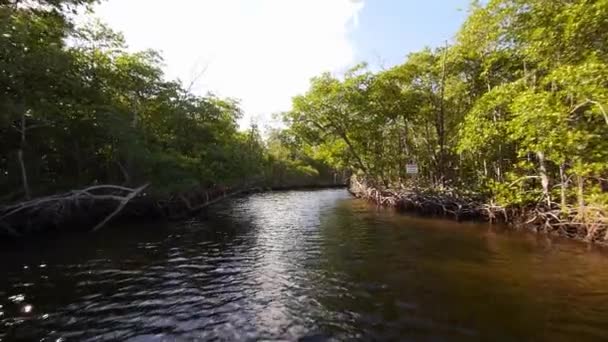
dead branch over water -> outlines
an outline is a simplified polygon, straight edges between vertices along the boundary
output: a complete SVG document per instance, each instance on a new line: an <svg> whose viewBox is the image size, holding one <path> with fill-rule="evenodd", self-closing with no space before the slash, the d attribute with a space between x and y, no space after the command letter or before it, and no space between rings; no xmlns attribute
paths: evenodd
<svg viewBox="0 0 608 342"><path fill-rule="evenodd" d="M19 237L59 230L98 231L112 221L134 220L139 222L154 219L179 220L200 215L206 208L223 200L245 194L259 192L264 190L258 178L232 187L217 185L210 187L196 187L189 190L160 195L143 192L149 188L149 184L135 188L113 185L96 185L80 190L74 190L66 193L43 197L10 205L0 206L0 237L5 236Z"/></svg>
<svg viewBox="0 0 608 342"><path fill-rule="evenodd" d="M34 234L57 230L98 231L112 221L127 219L133 219L139 221L153 219L179 220L188 217L196 216L207 207L226 199L248 193L257 192L263 190L254 182L248 182L235 187L226 187L218 185L209 188L203 187L197 187L189 190L158 196L143 192L149 188L149 183L136 188L114 185L97 185L65 193L42 197L10 205L0 206L0 235L16 237L28 236Z"/></svg>
<svg viewBox="0 0 608 342"><path fill-rule="evenodd" d="M95 231L100 229L123 210L127 204L143 192L149 186L146 184L137 188L131 188L113 185L98 185L79 190L74 190L67 193L38 198L11 205L0 207L0 231L12 236L20 236L28 233L33 230L39 229L50 224L59 225L77 216L88 216L91 221L101 216L102 220L91 229ZM117 206L107 214L101 214L113 205Z"/></svg>

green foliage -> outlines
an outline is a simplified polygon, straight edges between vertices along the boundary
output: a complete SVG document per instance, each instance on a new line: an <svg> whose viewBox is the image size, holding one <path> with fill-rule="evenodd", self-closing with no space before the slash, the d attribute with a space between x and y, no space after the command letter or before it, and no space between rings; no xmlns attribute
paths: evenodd
<svg viewBox="0 0 608 342"><path fill-rule="evenodd" d="M266 185L271 187L310 186L333 185L343 183L343 178L340 174L341 165L335 164L331 165L332 160L325 159L323 153L317 153L317 151L310 149L311 146L304 143L291 131L287 130L272 130L267 140L267 144L268 158L266 174Z"/></svg>
<svg viewBox="0 0 608 342"><path fill-rule="evenodd" d="M256 126L245 132L239 131L237 121L242 115L237 101L212 96L195 96L179 83L166 80L161 67L163 58L155 51L129 52L122 36L100 23L78 28L70 21L71 10L95 1L81 0L41 0L27 2L15 1L0 1L0 85L0 187L5 190L2 200L15 200L27 194L26 185L37 195L79 187L94 183L138 184L152 182L151 191L164 193L190 189L194 187L237 186L272 178L271 168L279 164L295 179L301 177L315 182L320 171L296 155L271 156Z"/></svg>
<svg viewBox="0 0 608 342"><path fill-rule="evenodd" d="M35 195L95 183L153 183L156 192L173 192L198 186L237 185L254 182L274 186L331 184L347 171L363 174L387 185L412 182L437 187L453 186L489 195L502 205L560 204L564 210L577 206L607 207L608 165L608 0L494 0L474 3L454 45L411 53L402 64L373 74L364 64L357 65L340 77L326 73L312 79L309 91L294 98L292 109L283 116L288 129L271 132L265 141L256 126L240 132L236 121L242 116L237 101L211 96L195 96L179 83L166 80L162 70L162 57L154 51L129 52L122 36L100 23L78 28L70 19L72 11L95 2L90 0L48 0L28 1L0 0L0 184L11 200L28 194L27 184ZM416 162L421 174L407 176L405 165Z"/></svg>
<svg viewBox="0 0 608 342"><path fill-rule="evenodd" d="M450 185L491 194L499 204L524 206L541 202L554 204L559 197L562 206L580 206L586 202L607 209L606 192L608 188L608 36L608 0L491 0L485 3L473 2L469 17L461 29L454 45L433 50L427 49L409 55L404 64L373 74L359 66L339 78L326 74L312 80L309 92L294 99L293 110L284 116L292 133L306 142L311 150L333 165L346 166L386 184L412 181L437 186ZM413 179L404 174L405 163L417 162L421 173Z"/></svg>

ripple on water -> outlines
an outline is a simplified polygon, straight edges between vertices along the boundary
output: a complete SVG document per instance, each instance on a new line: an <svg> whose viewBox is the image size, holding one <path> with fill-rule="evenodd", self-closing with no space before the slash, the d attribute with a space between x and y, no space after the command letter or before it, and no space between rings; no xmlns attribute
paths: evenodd
<svg viewBox="0 0 608 342"><path fill-rule="evenodd" d="M351 199L344 190L261 193L221 204L208 212L208 219L169 226L123 227L108 229L88 240L68 238L56 241L52 248L8 252L0 269L6 276L0 279L0 339L103 341L225 340L230 341L268 339L315 341L361 339L462 340L595 340L608 335L608 257L567 242L550 242L525 235L496 233L483 226L413 218L391 213ZM135 230L136 234L124 234L124 229Z"/></svg>

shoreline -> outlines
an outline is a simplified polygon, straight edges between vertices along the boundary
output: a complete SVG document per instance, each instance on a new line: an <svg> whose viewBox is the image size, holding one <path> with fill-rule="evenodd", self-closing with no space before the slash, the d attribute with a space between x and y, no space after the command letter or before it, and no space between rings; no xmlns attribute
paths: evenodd
<svg viewBox="0 0 608 342"><path fill-rule="evenodd" d="M409 213L423 217L438 217L458 221L472 221L504 224L514 230L523 230L541 234L545 234L604 246L608 246L608 226L590 223L586 225L566 219L560 219L551 211L539 206L526 208L508 208L489 204L479 198L465 196L449 191L441 192L428 189L380 189L369 184L365 181L352 177L347 191L355 197L363 199L384 207L390 207L404 213Z"/></svg>
<svg viewBox="0 0 608 342"><path fill-rule="evenodd" d="M76 232L94 232L102 228L107 224L118 224L135 222L142 223L156 220L177 221L198 216L210 206L228 199L249 194L278 191L290 191L347 188L346 182L339 184L318 184L263 186L248 186L233 188L219 186L215 188L198 188L163 196L157 196L146 193L147 185L134 189L112 185L97 186L44 197L0 207L0 239L22 239L38 235L71 233Z"/></svg>

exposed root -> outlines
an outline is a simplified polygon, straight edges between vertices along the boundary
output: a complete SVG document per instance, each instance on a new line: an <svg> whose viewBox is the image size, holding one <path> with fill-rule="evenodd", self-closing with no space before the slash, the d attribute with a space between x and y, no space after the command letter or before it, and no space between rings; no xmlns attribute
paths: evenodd
<svg viewBox="0 0 608 342"><path fill-rule="evenodd" d="M354 196L369 200L377 204L423 215L448 217L458 220L482 220L506 223L515 228L523 228L538 232L557 235L595 243L608 243L608 213L601 208L587 206L583 209L569 208L565 211L556 204L549 206L543 203L529 207L521 207L507 208L462 194L454 190L406 189L383 189L370 182L352 177L349 189Z"/></svg>
<svg viewBox="0 0 608 342"><path fill-rule="evenodd" d="M387 189L381 190L365 181L361 181L353 177L350 184L350 190L355 196L370 200L382 206L394 207L402 210L414 212L425 215L442 216L446 216L451 217L457 220L496 216L495 212L499 208L488 207L471 198L447 190L442 192L418 189Z"/></svg>

